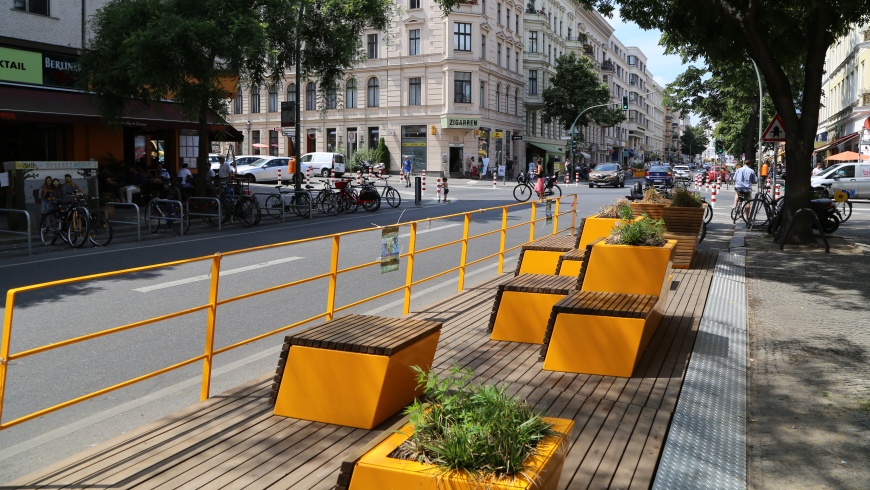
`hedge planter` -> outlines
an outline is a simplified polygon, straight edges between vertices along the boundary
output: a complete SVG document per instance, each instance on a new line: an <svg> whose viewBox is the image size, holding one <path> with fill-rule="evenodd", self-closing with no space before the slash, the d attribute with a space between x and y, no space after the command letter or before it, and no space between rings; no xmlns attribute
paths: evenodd
<svg viewBox="0 0 870 490"><path fill-rule="evenodd" d="M574 422L566 419L544 418L557 434L543 440L538 446L538 451L527 459L524 472L532 477L528 479L520 476L487 479L483 481L477 480L466 472L458 471L445 472L434 465L388 457L392 452L411 436L413 425L409 424L395 432L385 431L384 439L363 455L354 466L349 488L355 490L412 489L418 490L457 489L556 489L560 478Z"/></svg>
<svg viewBox="0 0 870 490"><path fill-rule="evenodd" d="M584 251L589 244L600 238L609 236L614 227L618 226L621 221L619 218L606 218L600 217L596 214L585 218L583 222L582 230L577 250ZM583 261L574 260L569 256L566 261L564 254L560 258L557 265L556 271L558 275L577 277Z"/></svg>
<svg viewBox="0 0 870 490"><path fill-rule="evenodd" d="M697 235L700 233L703 222L705 207L680 207L668 206L663 209L661 216L665 223L666 231L678 233L693 233Z"/></svg>
<svg viewBox="0 0 870 490"><path fill-rule="evenodd" d="M664 204L654 204L635 202L629 204L635 216L639 216L645 214L651 219L658 219L662 218L663 209L667 206Z"/></svg>

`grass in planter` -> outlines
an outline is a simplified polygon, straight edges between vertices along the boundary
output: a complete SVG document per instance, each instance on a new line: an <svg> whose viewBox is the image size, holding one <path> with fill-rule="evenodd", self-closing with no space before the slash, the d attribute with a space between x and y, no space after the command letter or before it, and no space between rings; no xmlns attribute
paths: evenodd
<svg viewBox="0 0 870 490"><path fill-rule="evenodd" d="M615 244L639 246L661 246L665 245L666 241L664 237L665 227L663 219L653 220L647 217L639 220L627 222L618 227L614 228L610 236L606 239L606 243L611 244Z"/></svg>
<svg viewBox="0 0 870 490"><path fill-rule="evenodd" d="M405 411L414 427L414 434L389 456L437 465L442 471L463 470L476 481L482 481L495 477L523 478L531 482L534 476L524 473L523 462L534 453L539 442L554 433L550 425L523 402L514 398L502 387L472 383L473 374L470 369L451 368L446 375L441 376L414 366L418 382L423 389L427 404L416 400Z"/></svg>
<svg viewBox="0 0 870 490"><path fill-rule="evenodd" d="M671 200L661 194L653 187L649 187L644 191L642 200L638 201L639 203L654 204L670 204Z"/></svg>
<svg viewBox="0 0 870 490"><path fill-rule="evenodd" d="M675 188L672 193L671 203L671 207L679 207L700 208L703 204L699 196L683 188Z"/></svg>
<svg viewBox="0 0 870 490"><path fill-rule="evenodd" d="M617 218L623 220L630 220L634 218L633 212L629 205L627 200L621 199L613 203L601 207L598 213L598 217L603 218Z"/></svg>

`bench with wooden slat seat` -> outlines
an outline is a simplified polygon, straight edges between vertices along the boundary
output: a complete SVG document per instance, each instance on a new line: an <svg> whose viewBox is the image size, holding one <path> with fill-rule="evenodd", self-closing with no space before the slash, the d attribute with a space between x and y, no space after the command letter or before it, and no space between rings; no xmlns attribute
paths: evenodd
<svg viewBox="0 0 870 490"><path fill-rule="evenodd" d="M376 426L411 402L420 393L412 366L418 366L428 369L433 362L442 323L424 320L393 318L364 315L348 315L286 337L276 372L272 393L276 415L368 429Z"/></svg>
<svg viewBox="0 0 870 490"><path fill-rule="evenodd" d="M574 291L553 305L544 336L539 359L545 370L623 377L630 377L660 322L667 300L671 283L673 254L677 243L670 239L664 247L645 247L615 246L597 242L588 249L583 283L580 291Z"/></svg>
<svg viewBox="0 0 870 490"><path fill-rule="evenodd" d="M553 305L571 292L580 288L583 282L585 267L581 267L580 271L575 277L549 274L525 274L517 276L502 284L498 288L487 331L491 334L491 340L497 340L538 344L542 344L547 321Z"/></svg>
<svg viewBox="0 0 870 490"><path fill-rule="evenodd" d="M557 275L568 276L578 276L586 257L586 248L581 249L575 249L565 253L560 256L557 263L556 272Z"/></svg>

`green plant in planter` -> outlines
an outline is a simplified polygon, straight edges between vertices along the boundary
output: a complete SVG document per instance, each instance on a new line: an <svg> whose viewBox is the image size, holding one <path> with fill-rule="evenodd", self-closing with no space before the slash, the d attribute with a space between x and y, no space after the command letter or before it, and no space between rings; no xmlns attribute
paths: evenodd
<svg viewBox="0 0 870 490"><path fill-rule="evenodd" d="M626 199L620 199L613 203L604 206L599 209L598 217L603 218L617 218L626 221L634 219L634 214Z"/></svg>
<svg viewBox="0 0 870 490"><path fill-rule="evenodd" d="M664 237L665 229L665 225L663 219L655 220L647 218L639 220L626 222L620 226L613 229L610 236L606 239L606 243L611 244L615 244L639 246L661 246L665 245L666 241Z"/></svg>
<svg viewBox="0 0 870 490"><path fill-rule="evenodd" d="M512 397L504 387L472 383L473 372L469 369L451 368L446 375L438 375L415 366L418 382L423 389L426 404L416 400L405 411L414 427L414 434L393 452L390 457L417 461L436 465L445 472L456 470L465 471L476 480L483 481L490 477L521 477L531 481L534 477L524 473L524 461L536 451L537 444L545 438L554 434L550 424L546 422L525 403Z"/></svg>
<svg viewBox="0 0 870 490"><path fill-rule="evenodd" d="M703 206L703 203L697 195L683 188L677 188L672 192L671 207L678 207L699 208Z"/></svg>

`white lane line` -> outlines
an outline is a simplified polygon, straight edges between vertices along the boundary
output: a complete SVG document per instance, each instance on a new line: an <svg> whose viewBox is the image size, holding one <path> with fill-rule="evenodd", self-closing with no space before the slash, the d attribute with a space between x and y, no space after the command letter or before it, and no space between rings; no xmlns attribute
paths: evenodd
<svg viewBox="0 0 870 490"><path fill-rule="evenodd" d="M438 231L449 228L460 226L460 223L454 223L426 229L420 230L417 231L417 235ZM410 233L406 233L404 234L400 234L399 237L406 238L410 237Z"/></svg>
<svg viewBox="0 0 870 490"><path fill-rule="evenodd" d="M303 259L303 257L297 257L288 257L265 262L233 269L222 270L220 274L221 277L243 272L264 268L280 264ZM177 280L134 289L134 291L141 292L148 292L196 282L208 280L210 275L199 275Z"/></svg>

